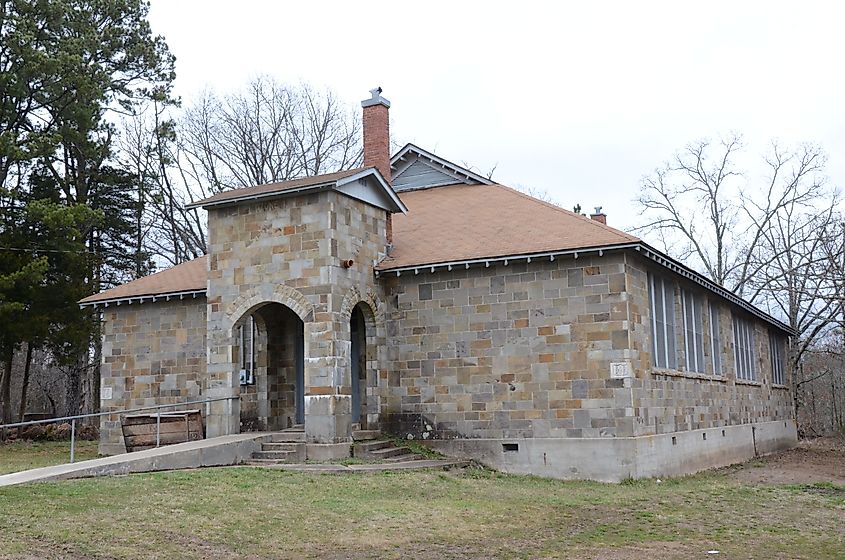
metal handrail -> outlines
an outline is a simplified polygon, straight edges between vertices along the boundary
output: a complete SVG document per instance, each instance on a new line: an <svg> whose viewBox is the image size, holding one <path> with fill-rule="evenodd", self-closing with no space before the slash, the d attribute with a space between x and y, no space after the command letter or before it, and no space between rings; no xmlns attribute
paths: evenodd
<svg viewBox="0 0 845 560"><path fill-rule="evenodd" d="M203 404L222 401L239 399L241 396L229 396L201 400L187 401L179 403L167 404L125 409L120 409L103 412L60 417L7 424L0 424L0 432L10 428L18 428L40 424L48 424L71 421L71 434L70 463L74 463L75 457L75 444L76 420L142 411L184 406L195 404ZM156 420L156 447L160 447L160 430L161 414L158 414Z"/></svg>

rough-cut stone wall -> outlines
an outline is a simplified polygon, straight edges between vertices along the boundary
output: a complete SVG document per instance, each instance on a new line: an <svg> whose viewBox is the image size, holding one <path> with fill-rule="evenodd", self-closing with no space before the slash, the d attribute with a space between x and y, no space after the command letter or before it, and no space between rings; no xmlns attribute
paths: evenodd
<svg viewBox="0 0 845 560"><path fill-rule="evenodd" d="M328 443L349 438L350 377L349 350L349 313L356 302L367 301L375 319L381 304L372 266L384 253L386 245L386 211L334 192L323 192L277 200L209 210L208 378L204 393L209 397L238 395L233 347L237 344L232 326L244 316L271 302L281 303L291 309L304 323L305 350L306 430L309 441ZM238 417L224 406L216 406L210 415L209 428L214 435L238 432Z"/></svg>
<svg viewBox="0 0 845 560"><path fill-rule="evenodd" d="M269 340L267 352L268 366L267 370L268 398L268 409L265 424L272 430L284 429L296 425L296 361L298 338L303 325L292 313L275 306L264 307Z"/></svg>
<svg viewBox="0 0 845 560"><path fill-rule="evenodd" d="M630 254L625 257L631 313L631 333L633 345L634 368L637 378L634 383L634 404L636 411L635 435L656 434L742 424L791 419L794 415L791 391L785 386L773 385L769 345L769 326L683 278L674 276L639 257ZM649 271L675 281L676 343L679 369L671 370L653 368L651 358L651 314L648 296L647 281ZM722 376L713 375L712 357L714 349L708 336L704 337L705 374L684 372L685 350L680 292L681 288L692 290L704 297L703 331L710 334L709 304L719 308L719 335ZM757 375L757 381L738 380L736 376L732 313L738 313L753 324Z"/></svg>
<svg viewBox="0 0 845 560"><path fill-rule="evenodd" d="M697 290L700 294L719 306L723 376L714 377L711 364L706 375L651 368L651 321L645 260L632 253L613 253L600 257L548 260L512 265L385 277L391 310L388 322L388 386L381 386L382 408L391 429L435 438L462 437L486 438L635 436L792 418L791 393L784 387L772 386L767 325L746 315L754 323L758 382L735 380L731 306L670 272L651 268L676 282L676 343L679 364L685 363L679 287ZM629 362L633 378L611 379L611 362ZM705 336L705 362L713 363L709 336ZM704 312L704 333L710 333L709 314Z"/></svg>
<svg viewBox="0 0 845 560"><path fill-rule="evenodd" d="M204 298L197 298L130 305L111 306L103 310L103 334L101 380L101 410L106 411L196 400L200 399L201 385L206 369L206 303ZM124 452L119 416L102 417L101 426L100 452L106 454Z"/></svg>
<svg viewBox="0 0 845 560"><path fill-rule="evenodd" d="M630 380L610 379L610 363L629 360L628 310L624 257L619 253L592 257L546 260L510 265L386 277L392 309L388 321L389 386L381 388L383 409L393 429L422 432L421 437L596 437L633 435L634 413L631 403Z"/></svg>

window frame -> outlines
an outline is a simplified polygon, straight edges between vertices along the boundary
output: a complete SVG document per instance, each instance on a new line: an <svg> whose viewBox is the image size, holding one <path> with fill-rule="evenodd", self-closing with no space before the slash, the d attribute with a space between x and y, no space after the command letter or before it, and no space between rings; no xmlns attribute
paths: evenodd
<svg viewBox="0 0 845 560"><path fill-rule="evenodd" d="M708 300L708 312L710 336L711 358L712 376L721 378L724 374L724 363L722 354L720 306L712 300Z"/></svg>
<svg viewBox="0 0 845 560"><path fill-rule="evenodd" d="M685 366L687 372L699 374L707 374L704 347L705 340L703 316L703 297L690 289L681 288L682 319L683 323L682 332L684 336Z"/></svg>
<svg viewBox="0 0 845 560"><path fill-rule="evenodd" d="M240 363L241 369L254 374L256 360L255 351L255 346L256 328L254 316L250 315L240 327Z"/></svg>
<svg viewBox="0 0 845 560"><path fill-rule="evenodd" d="M652 354L653 358L652 365L654 369L677 369L677 356L676 337L677 319L675 307L675 283L661 275L648 272L648 288L650 304L651 318ZM658 311L657 295L660 295L660 306ZM662 355L658 352L662 340ZM667 314L667 304L671 312Z"/></svg>
<svg viewBox="0 0 845 560"><path fill-rule="evenodd" d="M751 382L759 382L759 374L757 366L756 345L756 330L752 321L740 315L733 313L733 323L735 371L736 380Z"/></svg>
<svg viewBox="0 0 845 560"><path fill-rule="evenodd" d="M787 341L786 337L779 335L774 331L770 329L769 334L769 348L771 367L771 380L773 385L786 386L787 379L786 376L786 355Z"/></svg>

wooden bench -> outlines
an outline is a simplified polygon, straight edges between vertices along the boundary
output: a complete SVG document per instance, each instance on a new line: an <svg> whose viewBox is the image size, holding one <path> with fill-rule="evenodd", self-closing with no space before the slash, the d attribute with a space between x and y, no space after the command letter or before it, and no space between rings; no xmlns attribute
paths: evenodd
<svg viewBox="0 0 845 560"><path fill-rule="evenodd" d="M121 418L122 431L127 452L139 451L156 447L157 431L158 435L159 445L167 445L204 439L204 429L202 416L200 410L179 411L147 414L126 415Z"/></svg>

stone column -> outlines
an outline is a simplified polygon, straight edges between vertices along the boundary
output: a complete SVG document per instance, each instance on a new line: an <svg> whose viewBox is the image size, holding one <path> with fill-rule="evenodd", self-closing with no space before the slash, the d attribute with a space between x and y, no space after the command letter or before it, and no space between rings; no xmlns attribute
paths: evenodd
<svg viewBox="0 0 845 560"><path fill-rule="evenodd" d="M351 396L348 385L344 383L345 372L349 353L349 342L342 339L342 330L337 320L329 320L305 324L305 422L306 440L310 443L340 443L350 441L351 413Z"/></svg>
<svg viewBox="0 0 845 560"><path fill-rule="evenodd" d="M207 399L229 397L239 397L239 384L237 366L234 362L232 349L235 341L231 333L224 333L219 327L213 328L209 322L208 343L208 363L203 398ZM206 404L206 434L207 438L240 433L240 402L238 398L232 398Z"/></svg>

